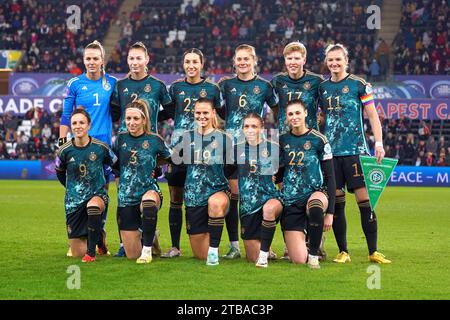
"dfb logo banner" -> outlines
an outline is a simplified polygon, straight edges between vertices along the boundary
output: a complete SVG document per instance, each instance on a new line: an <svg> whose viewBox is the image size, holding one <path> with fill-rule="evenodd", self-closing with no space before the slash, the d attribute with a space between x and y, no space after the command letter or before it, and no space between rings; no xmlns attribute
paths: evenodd
<svg viewBox="0 0 450 320"><path fill-rule="evenodd" d="M377 163L375 157L365 156L360 156L360 161L364 176L366 187L369 196L370 204L373 211L377 203L398 161L397 159L384 158L380 164Z"/></svg>

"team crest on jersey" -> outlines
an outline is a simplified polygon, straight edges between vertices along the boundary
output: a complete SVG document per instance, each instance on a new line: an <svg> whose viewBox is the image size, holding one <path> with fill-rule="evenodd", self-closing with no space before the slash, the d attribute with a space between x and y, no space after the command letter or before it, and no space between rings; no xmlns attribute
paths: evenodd
<svg viewBox="0 0 450 320"><path fill-rule="evenodd" d="M96 154L93 152L91 152L89 156L89 158L91 161L95 161L97 158Z"/></svg>
<svg viewBox="0 0 450 320"><path fill-rule="evenodd" d="M147 93L151 92L152 88L151 88L150 84L146 84L143 90L145 90L143 91Z"/></svg>
<svg viewBox="0 0 450 320"><path fill-rule="evenodd" d="M255 86L253 90L254 95L255 94L259 94L261 91L259 87L260 86Z"/></svg>
<svg viewBox="0 0 450 320"><path fill-rule="evenodd" d="M111 88L111 84L108 82L107 82L103 84L103 89L107 91L109 91Z"/></svg>
<svg viewBox="0 0 450 320"><path fill-rule="evenodd" d="M309 90L311 87L311 85L309 81L308 81L304 83L303 87L305 90Z"/></svg>
<svg viewBox="0 0 450 320"><path fill-rule="evenodd" d="M199 94L201 98L205 98L207 95L207 93L205 89L202 89Z"/></svg>
<svg viewBox="0 0 450 320"><path fill-rule="evenodd" d="M303 147L304 147L304 150L310 150L311 149L311 145L310 141L306 141Z"/></svg>
<svg viewBox="0 0 450 320"><path fill-rule="evenodd" d="M348 93L350 89L349 88L347 85L343 87L345 88L342 89L342 91L344 94Z"/></svg>
<svg viewBox="0 0 450 320"><path fill-rule="evenodd" d="M149 144L147 140L145 140L142 145L143 150L144 149L148 149L149 148Z"/></svg>
<svg viewBox="0 0 450 320"><path fill-rule="evenodd" d="M269 157L269 152L267 148L265 148L262 152L262 157L266 158Z"/></svg>
<svg viewBox="0 0 450 320"><path fill-rule="evenodd" d="M211 147L215 149L216 147L217 149L218 144L216 140L214 140L211 144L210 143Z"/></svg>

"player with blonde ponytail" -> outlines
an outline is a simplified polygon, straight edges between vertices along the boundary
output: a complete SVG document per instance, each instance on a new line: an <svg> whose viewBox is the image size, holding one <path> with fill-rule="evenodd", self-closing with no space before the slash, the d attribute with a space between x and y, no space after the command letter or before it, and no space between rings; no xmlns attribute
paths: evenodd
<svg viewBox="0 0 450 320"><path fill-rule="evenodd" d="M81 106L88 112L92 120L89 135L111 146L112 142L112 119L110 109L110 99L117 80L117 79L105 73L104 69L105 61L105 52L101 43L96 40L84 47L83 60L86 71L82 74L69 80L67 87L67 91L63 106L58 144L60 146L64 144L67 140L67 136L70 130L70 116L75 109ZM106 234L103 230L103 236L99 239L98 246L99 254L108 254L105 241ZM105 188L108 187L109 176L111 172L110 168L105 168L106 183ZM106 221L107 207L102 215L103 224L103 228ZM70 248L68 254L71 255Z"/></svg>

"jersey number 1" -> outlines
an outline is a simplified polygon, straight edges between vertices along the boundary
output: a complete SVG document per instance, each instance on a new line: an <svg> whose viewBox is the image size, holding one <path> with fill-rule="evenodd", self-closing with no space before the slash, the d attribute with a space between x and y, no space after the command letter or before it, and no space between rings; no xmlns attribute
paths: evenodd
<svg viewBox="0 0 450 320"><path fill-rule="evenodd" d="M96 99L96 101L93 106L100 106L99 99L99 95L98 93L94 93L93 95Z"/></svg>

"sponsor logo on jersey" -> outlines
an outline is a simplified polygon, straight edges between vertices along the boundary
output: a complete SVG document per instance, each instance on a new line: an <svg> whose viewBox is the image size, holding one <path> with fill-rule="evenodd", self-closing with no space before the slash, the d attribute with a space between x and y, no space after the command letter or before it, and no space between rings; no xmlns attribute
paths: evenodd
<svg viewBox="0 0 450 320"><path fill-rule="evenodd" d="M216 140L215 140L211 143L211 147L215 149L216 147L217 149L218 144Z"/></svg>
<svg viewBox="0 0 450 320"><path fill-rule="evenodd" d="M281 87L284 89L288 88L287 84L285 84Z"/></svg>
<svg viewBox="0 0 450 320"><path fill-rule="evenodd" d="M311 87L311 85L309 81L308 81L304 83L303 87L305 90L309 90Z"/></svg>
<svg viewBox="0 0 450 320"><path fill-rule="evenodd" d="M207 95L207 93L205 89L202 89L199 94L201 98L205 98Z"/></svg>
<svg viewBox="0 0 450 320"><path fill-rule="evenodd" d="M261 91L259 87L260 86L255 86L253 90L254 95L255 94L259 94Z"/></svg>
<svg viewBox="0 0 450 320"><path fill-rule="evenodd" d="M82 90L88 90L87 86L85 84L82 88Z"/></svg>
<svg viewBox="0 0 450 320"><path fill-rule="evenodd" d="M262 152L262 157L266 158L269 157L269 152L267 148L265 148Z"/></svg>
<svg viewBox="0 0 450 320"><path fill-rule="evenodd" d="M144 149L148 149L149 148L149 144L147 140L145 140L142 145L143 150Z"/></svg>
<svg viewBox="0 0 450 320"><path fill-rule="evenodd" d="M323 90L323 94L326 95L327 93L326 89L324 92Z"/></svg>
<svg viewBox="0 0 450 320"><path fill-rule="evenodd" d="M128 88L126 88L123 90L123 94L124 93L128 92Z"/></svg>
<svg viewBox="0 0 450 320"><path fill-rule="evenodd" d="M71 162L75 162L75 159L73 157L68 161Z"/></svg>
<svg viewBox="0 0 450 320"><path fill-rule="evenodd" d="M310 141L307 141L305 142L303 148L304 146L304 150L310 150L311 149L311 145Z"/></svg>
<svg viewBox="0 0 450 320"><path fill-rule="evenodd" d="M237 91L236 88L233 88L229 91L232 92L236 92Z"/></svg>
<svg viewBox="0 0 450 320"><path fill-rule="evenodd" d="M107 82L103 84L103 89L107 91L109 91L111 89L111 85L107 80Z"/></svg>
<svg viewBox="0 0 450 320"><path fill-rule="evenodd" d="M342 89L342 93L346 94L347 93L351 90L349 88L347 85L343 87L345 88Z"/></svg>
<svg viewBox="0 0 450 320"><path fill-rule="evenodd" d="M178 94L181 95L185 95L185 93L186 92L182 91Z"/></svg>
<svg viewBox="0 0 450 320"><path fill-rule="evenodd" d="M286 149L289 149L290 147L290 145L288 144L287 145L286 144L284 148Z"/></svg>
<svg viewBox="0 0 450 320"><path fill-rule="evenodd" d="M150 84L146 84L144 88L144 92L148 93L151 92L152 88L151 88Z"/></svg>
<svg viewBox="0 0 450 320"><path fill-rule="evenodd" d="M128 147L127 146L126 142L125 144L124 142L121 147L124 148Z"/></svg>
<svg viewBox="0 0 450 320"><path fill-rule="evenodd" d="M93 152L91 152L89 156L89 158L91 161L95 161L97 158L96 154Z"/></svg>

